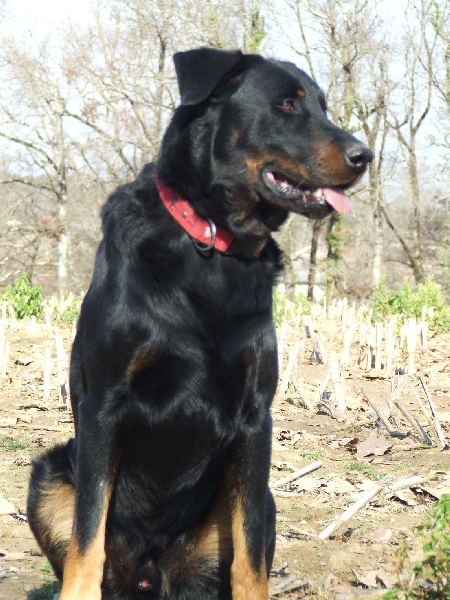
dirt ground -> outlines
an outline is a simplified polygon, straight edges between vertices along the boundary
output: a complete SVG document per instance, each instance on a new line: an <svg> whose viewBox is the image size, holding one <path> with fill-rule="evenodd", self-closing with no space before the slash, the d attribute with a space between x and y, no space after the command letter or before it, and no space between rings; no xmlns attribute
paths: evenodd
<svg viewBox="0 0 450 600"><path fill-rule="evenodd" d="M278 508L277 547L271 582L272 597L290 599L310 597L340 600L381 597L382 589L393 585L397 579L399 543L406 539L410 561L420 556L420 543L414 529L422 521L427 510L442 493L450 493L450 451L440 449L431 422L427 424L418 401L427 402L418 381L412 376L400 399L416 416L434 443L427 447L404 418L392 427L407 436L391 436L381 424L360 390L380 409L386 409L392 382L381 373L363 371L357 363L359 348L353 345L349 370L343 371L346 411L337 413L316 404L321 383L328 370L327 365L311 363L312 342L300 330L291 334L290 347L294 339L301 339L302 348L296 365L274 402L273 464L271 480ZM24 323L7 329L8 364L0 370L0 600L52 600L58 588L48 563L41 554L29 530L25 514L27 490L31 459L56 442L67 440L72 433L71 413L61 404L55 347L52 351L52 390L50 400L43 399L44 350L55 334L63 335L66 352L70 353L71 333L68 329L51 332L46 326L38 324L34 331ZM429 340L429 349L416 353L416 367L423 372L446 438L450 440L450 335L436 335ZM383 488L366 506L334 532L329 539L322 540L317 536L362 494L377 484ZM336 327L323 326L322 333L330 349L339 350L342 336ZM317 461L321 463L316 470L289 483L277 483L284 477ZM414 475L424 475L425 481L395 491L385 486ZM399 353L394 362L400 366L405 358ZM333 390L329 383L324 390Z"/></svg>

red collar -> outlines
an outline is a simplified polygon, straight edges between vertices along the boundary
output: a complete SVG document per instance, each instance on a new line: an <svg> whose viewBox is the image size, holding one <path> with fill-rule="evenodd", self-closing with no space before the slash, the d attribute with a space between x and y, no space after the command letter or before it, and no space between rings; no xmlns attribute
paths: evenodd
<svg viewBox="0 0 450 600"><path fill-rule="evenodd" d="M267 238L263 238L256 243L253 241L249 244L240 242L232 233L227 230L217 226L209 219L204 219L197 214L191 204L182 198L170 187L155 178L157 189L163 203L172 216L182 227L188 234L192 238L204 246L198 248L203 251L208 251L214 248L220 252L226 254L239 254L245 257L252 258L258 258L267 241Z"/></svg>

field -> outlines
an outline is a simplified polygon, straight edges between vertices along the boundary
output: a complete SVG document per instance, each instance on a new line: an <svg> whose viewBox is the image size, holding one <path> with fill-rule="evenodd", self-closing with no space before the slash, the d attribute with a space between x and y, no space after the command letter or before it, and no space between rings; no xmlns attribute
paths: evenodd
<svg viewBox="0 0 450 600"><path fill-rule="evenodd" d="M409 368L411 373L392 377L386 374L386 356L375 356L376 370L367 358L369 347L361 336L361 323L355 323L348 364L341 364L336 374L335 358L341 356L347 323L342 322L342 309L337 316L316 315L315 322L308 325L310 335L314 326L320 335L307 336L303 321L297 318L282 326L280 386L273 407L274 431L271 481L278 507L277 546L271 586L273 598L322 598L340 600L356 598L379 598L421 554L421 543L414 531L430 507L443 493L450 493L450 458L448 449L442 449L450 438L450 335L429 333L424 349L418 341L411 359L411 346L400 349L397 342L392 358L394 367ZM67 371L63 355L58 368L55 336L62 337L66 355L70 354L72 330L49 325L4 320L0 356L0 600L52 600L58 589L47 561L41 554L29 530L25 513L28 477L32 458L56 442L65 440L72 435L72 419L60 389ZM368 490L372 490L372 499L328 537L318 535ZM392 399L403 404L407 414L415 417L431 440L431 445L426 445L424 435L394 404L388 405ZM431 397L444 441L439 443L425 389ZM284 483L280 480L313 463L315 470ZM422 476L396 489L393 484L413 476ZM399 560L399 548L406 548L406 563ZM44 375L50 367L50 390ZM390 431L376 415L375 408L380 412ZM317 352L328 364L317 363ZM424 388L416 372L423 373Z"/></svg>

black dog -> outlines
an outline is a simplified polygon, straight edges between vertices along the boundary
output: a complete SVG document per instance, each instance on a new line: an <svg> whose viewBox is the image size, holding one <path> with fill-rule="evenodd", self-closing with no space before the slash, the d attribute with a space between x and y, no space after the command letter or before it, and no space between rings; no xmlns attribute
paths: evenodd
<svg viewBox="0 0 450 600"><path fill-rule="evenodd" d="M199 49L174 55L181 101L164 137L158 162L145 166L137 180L116 190L102 210L104 239L98 249L93 280L84 300L72 353L70 385L75 423L75 440L51 450L34 464L27 511L33 532L63 584L61 600L128 600L145 597L167 600L266 600L275 542L275 506L268 487L271 447L270 405L277 385L276 337L272 320L272 286L280 267L280 253L271 236L291 211L317 218L333 210L348 211L348 201L343 191L360 177L373 155L362 143L327 120L325 98L316 84L293 64L235 52Z"/></svg>

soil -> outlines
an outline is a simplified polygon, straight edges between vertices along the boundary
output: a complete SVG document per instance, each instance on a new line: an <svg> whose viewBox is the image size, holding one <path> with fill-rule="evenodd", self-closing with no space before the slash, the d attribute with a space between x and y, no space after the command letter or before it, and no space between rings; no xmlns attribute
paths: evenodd
<svg viewBox="0 0 450 600"><path fill-rule="evenodd" d="M434 443L428 447L402 418L391 426L407 436L392 437L381 424L360 390L379 408L386 410L392 381L381 372L363 371L359 345L352 347L350 368L343 372L346 410L340 412L317 404L319 387L328 370L327 366L311 362L312 345L302 328L290 326L286 355L281 373L283 379L289 350L294 340L300 340L300 353L291 374L281 386L273 406L274 431L271 481L278 508L277 547L271 581L272 598L296 599L309 597L341 600L382 597L384 588L394 585L402 568L421 555L421 543L415 530L436 498L450 491L450 452L441 449L431 423L427 424L418 399L425 403L425 396L416 376L396 378L408 383L401 395L401 400L418 419ZM43 376L45 348L59 335L64 337L65 351L70 354L71 330L21 323L6 323L6 336L9 355L7 365L0 368L0 600L51 600L59 589L48 563L41 553L28 527L26 516L26 496L31 460L44 449L69 438L73 432L71 415L61 398L55 346L52 347L52 387L50 399L43 400ZM433 335L427 349L416 352L416 368L423 372L446 438L450 440L450 335ZM356 496L377 484L384 488L366 506L334 532L329 539L321 540L316 536L356 501ZM320 331L329 351L342 349L342 333L337 325L323 324ZM385 485L414 475L423 475L427 481L393 492L385 489ZM322 462L320 468L287 484L274 484L287 475L316 461ZM370 435L374 453L364 456L362 444ZM403 543L408 548L406 565L399 563L399 548ZM395 363L404 366L406 359L398 350ZM333 385L329 383L325 389L333 392Z"/></svg>

